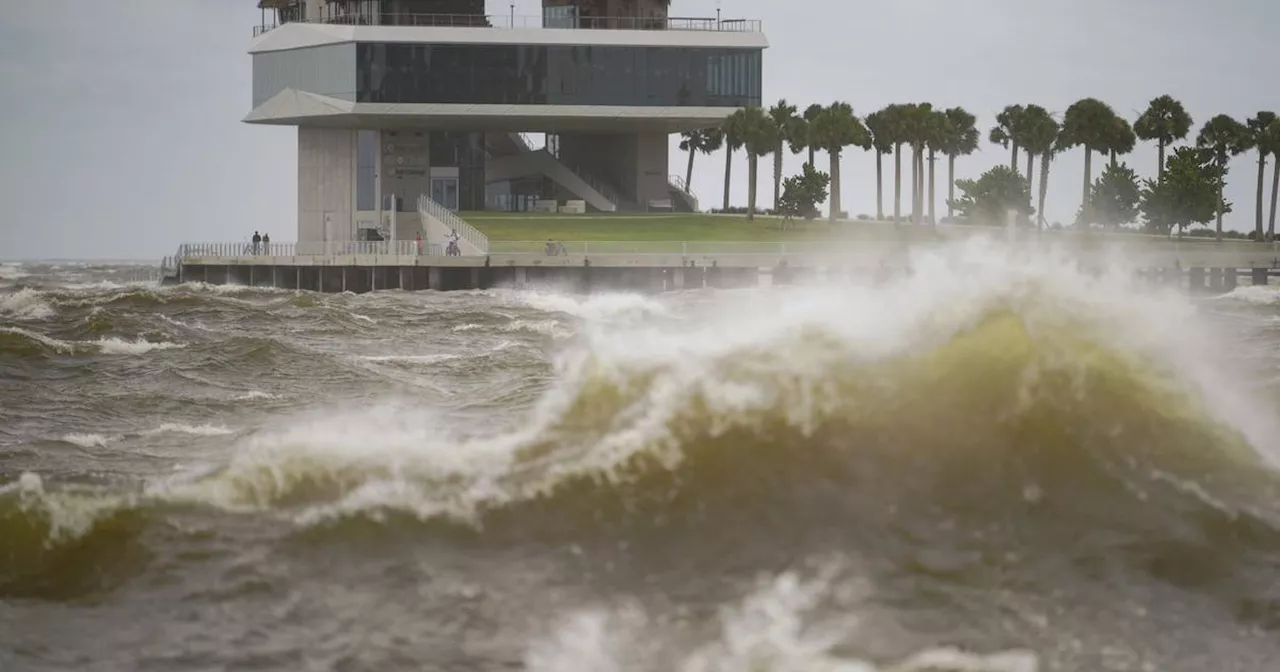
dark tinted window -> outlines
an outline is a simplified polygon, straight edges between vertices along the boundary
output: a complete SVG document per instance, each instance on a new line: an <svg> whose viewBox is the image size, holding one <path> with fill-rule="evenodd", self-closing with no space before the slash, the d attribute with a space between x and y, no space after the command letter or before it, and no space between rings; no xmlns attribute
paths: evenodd
<svg viewBox="0 0 1280 672"><path fill-rule="evenodd" d="M704 106L760 105L761 57L760 50L665 47L499 45L434 45L363 43L357 45L357 102L555 105Z"/></svg>

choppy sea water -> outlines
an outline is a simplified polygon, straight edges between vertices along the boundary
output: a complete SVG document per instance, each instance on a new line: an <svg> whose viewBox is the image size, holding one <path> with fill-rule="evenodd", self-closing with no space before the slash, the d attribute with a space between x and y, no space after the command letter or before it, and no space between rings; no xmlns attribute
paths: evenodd
<svg viewBox="0 0 1280 672"><path fill-rule="evenodd" d="M1225 297L1195 300L975 243L914 258L912 275L880 284L588 296L519 291L331 295L196 285L163 288L127 281L138 268L86 264L0 265L0 670L575 670L784 671L1274 670L1280 656L1280 287L1244 287Z"/></svg>

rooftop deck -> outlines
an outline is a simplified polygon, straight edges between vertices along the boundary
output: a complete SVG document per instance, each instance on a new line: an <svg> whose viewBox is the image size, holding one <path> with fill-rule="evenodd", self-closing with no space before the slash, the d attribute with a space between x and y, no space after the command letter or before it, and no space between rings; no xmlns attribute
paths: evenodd
<svg viewBox="0 0 1280 672"><path fill-rule="evenodd" d="M505 14L430 14L348 13L344 14L323 14L319 17L306 19L300 22L333 25L412 27L456 27L512 29L601 30L689 31L762 33L761 21L748 19L722 19L714 17L579 17L571 26L540 16ZM278 23L265 23L254 27L254 38L266 33L284 24Z"/></svg>

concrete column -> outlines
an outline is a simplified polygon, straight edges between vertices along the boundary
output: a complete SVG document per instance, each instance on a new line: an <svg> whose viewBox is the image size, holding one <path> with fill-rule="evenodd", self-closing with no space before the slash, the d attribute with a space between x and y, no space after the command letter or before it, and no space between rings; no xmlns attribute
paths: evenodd
<svg viewBox="0 0 1280 672"><path fill-rule="evenodd" d="M1189 291L1194 294L1204 293L1205 289L1205 269L1200 267L1193 267L1188 270L1188 275Z"/></svg>
<svg viewBox="0 0 1280 672"><path fill-rule="evenodd" d="M1255 286L1266 286L1268 283L1268 269L1264 267L1256 267L1251 269L1251 283Z"/></svg>
<svg viewBox="0 0 1280 672"><path fill-rule="evenodd" d="M1209 287L1212 292L1219 292L1223 291L1223 268L1209 268Z"/></svg>
<svg viewBox="0 0 1280 672"><path fill-rule="evenodd" d="M480 268L475 267L470 269L470 279L469 289L480 289Z"/></svg>
<svg viewBox="0 0 1280 672"><path fill-rule="evenodd" d="M441 268L437 267L430 267L428 270L428 289L439 291L443 290L443 286Z"/></svg>
<svg viewBox="0 0 1280 672"><path fill-rule="evenodd" d="M515 285L517 289L525 289L528 285L527 268L523 267L517 267L515 270Z"/></svg>
<svg viewBox="0 0 1280 672"><path fill-rule="evenodd" d="M341 278L342 282L341 285L341 291L346 293L347 289L347 277L349 273L350 269L349 267L342 267L342 271Z"/></svg>
<svg viewBox="0 0 1280 672"><path fill-rule="evenodd" d="M1238 281L1236 267L1222 269L1224 273L1223 280L1223 288L1225 292L1230 292L1237 288Z"/></svg>
<svg viewBox="0 0 1280 672"><path fill-rule="evenodd" d="M676 291L681 291L685 289L686 278L685 273L686 269L682 267L672 269L672 288Z"/></svg>

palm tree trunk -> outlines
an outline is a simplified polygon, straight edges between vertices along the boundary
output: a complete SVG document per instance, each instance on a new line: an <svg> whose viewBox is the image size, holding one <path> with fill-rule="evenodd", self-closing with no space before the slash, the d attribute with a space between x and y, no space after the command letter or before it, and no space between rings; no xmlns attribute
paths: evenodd
<svg viewBox="0 0 1280 672"><path fill-rule="evenodd" d="M781 182L782 178L782 155L783 147L780 142L775 149L774 156L773 190L774 200L774 207L777 208L780 197Z"/></svg>
<svg viewBox="0 0 1280 672"><path fill-rule="evenodd" d="M694 166L695 150L691 146L689 153L686 176L685 185L686 190L691 192L691 187L690 187L692 172Z"/></svg>
<svg viewBox="0 0 1280 672"><path fill-rule="evenodd" d="M1221 177L1219 178L1218 199L1218 204L1216 218L1216 233L1215 237L1217 241L1222 241L1222 228L1225 203L1224 195L1225 179ZM1225 175L1225 167L1220 171L1220 175Z"/></svg>
<svg viewBox="0 0 1280 672"><path fill-rule="evenodd" d="M1018 167L1018 158L1019 148L1016 142L1011 142L1011 160L1010 167L1016 174Z"/></svg>
<svg viewBox="0 0 1280 672"><path fill-rule="evenodd" d="M1255 240L1259 242L1263 241L1263 226L1265 179L1266 154L1260 151L1258 162L1258 173L1257 182L1256 205Z"/></svg>
<svg viewBox="0 0 1280 672"><path fill-rule="evenodd" d="M876 154L876 201L877 213L876 218L881 221L884 219L882 199L883 201L882 174L882 154L873 148Z"/></svg>
<svg viewBox="0 0 1280 672"><path fill-rule="evenodd" d="M840 168L840 152L837 150L828 151L830 161L831 193L829 212L829 221L835 222L841 209Z"/></svg>
<svg viewBox="0 0 1280 672"><path fill-rule="evenodd" d="M918 150L913 143L912 150L912 154L910 158L912 167L911 214L911 223L914 225L919 223L917 216L918 214L918 206L917 201L919 189L919 177Z"/></svg>
<svg viewBox="0 0 1280 672"><path fill-rule="evenodd" d="M814 166L815 158L815 147L811 145L808 148L808 165L812 167Z"/></svg>
<svg viewBox="0 0 1280 672"><path fill-rule="evenodd" d="M894 204L894 222L896 226L899 223L901 214L901 177L902 173L901 168L901 144L896 144L894 150L895 173Z"/></svg>
<svg viewBox="0 0 1280 672"><path fill-rule="evenodd" d="M1278 154L1276 160L1273 164L1273 177L1270 207L1268 230L1268 237L1273 240L1275 239L1275 230L1277 210L1277 193L1280 192L1280 154Z"/></svg>
<svg viewBox="0 0 1280 672"><path fill-rule="evenodd" d="M1037 212L1039 225L1037 230L1042 230L1047 224L1047 219L1044 214L1044 210L1046 201L1051 152L1046 151L1041 156L1041 177L1039 185L1039 192Z"/></svg>
<svg viewBox="0 0 1280 672"><path fill-rule="evenodd" d="M1084 178L1082 190L1082 225L1087 227L1091 224L1092 216L1091 197L1091 159L1092 151L1086 144L1085 149Z"/></svg>
<svg viewBox="0 0 1280 672"><path fill-rule="evenodd" d="M948 154L948 189L947 208L949 221L954 218L954 208L953 204L954 198L954 191L955 181L954 176L955 154Z"/></svg>
<svg viewBox="0 0 1280 672"><path fill-rule="evenodd" d="M1162 183L1165 170L1165 144L1163 140L1158 140L1158 158L1157 183Z"/></svg>
<svg viewBox="0 0 1280 672"><path fill-rule="evenodd" d="M929 151L928 162L928 218L931 225L936 226L937 222L936 217L935 174L936 151L930 147Z"/></svg>
<svg viewBox="0 0 1280 672"><path fill-rule="evenodd" d="M918 167L917 171L918 181L918 219L917 223L923 224L925 215L924 200L925 202L925 152L923 146L917 150L917 159Z"/></svg>
<svg viewBox="0 0 1280 672"><path fill-rule="evenodd" d="M731 163L733 151L731 146L726 145L726 155L724 177L724 185L723 210L727 212L730 206L731 169Z"/></svg>
<svg viewBox="0 0 1280 672"><path fill-rule="evenodd" d="M749 167L748 165L749 175L748 196L747 221L753 221L755 212L757 194L758 156L753 152L749 150L748 155Z"/></svg>
<svg viewBox="0 0 1280 672"><path fill-rule="evenodd" d="M1033 165L1034 154L1029 150L1026 152L1027 156L1027 169L1026 178L1028 190L1028 205L1030 205L1031 196L1033 187Z"/></svg>
<svg viewBox="0 0 1280 672"><path fill-rule="evenodd" d="M1114 150L1110 150L1110 166L1115 169L1118 165L1117 154Z"/></svg>

